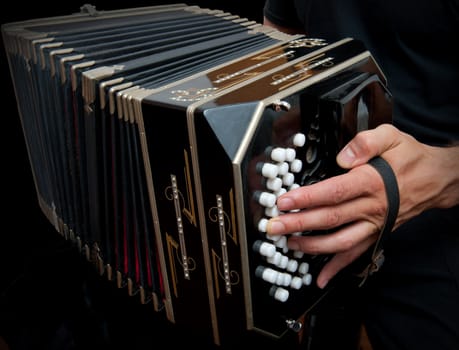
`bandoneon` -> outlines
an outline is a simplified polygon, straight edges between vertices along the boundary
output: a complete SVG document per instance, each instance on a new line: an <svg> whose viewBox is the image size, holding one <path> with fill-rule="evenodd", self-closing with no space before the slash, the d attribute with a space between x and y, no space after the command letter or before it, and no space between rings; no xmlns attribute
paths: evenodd
<svg viewBox="0 0 459 350"><path fill-rule="evenodd" d="M163 6L103 11L85 5L78 14L4 24L2 31L39 203L45 215L63 237L73 242L101 274L157 312L164 312L170 322L207 329L216 345L230 343L237 335L252 332L276 339L302 328L302 319L328 292L315 287L315 276L329 257L308 255L287 249L286 237L268 237L265 232L266 220L281 214L276 207L276 197L299 186L305 186L342 172L335 163L336 154L356 133L391 121L391 96L384 76L371 54L360 41L350 38L332 42L300 35L288 35L232 14L183 4ZM327 232L298 232L297 235L322 234Z"/></svg>

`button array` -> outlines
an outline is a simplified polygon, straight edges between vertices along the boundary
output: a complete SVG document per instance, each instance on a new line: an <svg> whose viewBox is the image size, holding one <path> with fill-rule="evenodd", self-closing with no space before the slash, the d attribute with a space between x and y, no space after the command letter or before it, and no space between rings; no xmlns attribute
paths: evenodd
<svg viewBox="0 0 459 350"><path fill-rule="evenodd" d="M254 198L257 203L264 207L264 217L260 219L257 225L258 230L264 234L265 240L260 239L254 242L252 247L254 251L261 255L264 263L256 267L255 276L271 284L269 294L275 299L282 302L288 301L291 289L297 290L312 283L312 278L308 262L300 260L305 256L302 251L290 251L287 245L287 235L266 235L266 226L269 219L283 214L276 205L277 198L287 192L300 186L295 181L295 175L301 171L303 164L301 160L297 158L297 148L303 147L306 142L306 136L300 132L291 137L293 147L268 147L265 152L270 161L256 164L257 171L263 178L264 190L254 192ZM303 234L299 232L294 234Z"/></svg>

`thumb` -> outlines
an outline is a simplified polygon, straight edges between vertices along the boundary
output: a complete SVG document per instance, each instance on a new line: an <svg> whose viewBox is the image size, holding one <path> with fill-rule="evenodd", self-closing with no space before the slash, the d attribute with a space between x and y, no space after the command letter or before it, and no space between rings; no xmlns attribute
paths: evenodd
<svg viewBox="0 0 459 350"><path fill-rule="evenodd" d="M338 154L336 160L339 166L345 169L349 169L366 163L372 158L381 154L393 147L398 137L397 129L389 124L383 124L373 129L360 132L347 144L343 148Z"/></svg>

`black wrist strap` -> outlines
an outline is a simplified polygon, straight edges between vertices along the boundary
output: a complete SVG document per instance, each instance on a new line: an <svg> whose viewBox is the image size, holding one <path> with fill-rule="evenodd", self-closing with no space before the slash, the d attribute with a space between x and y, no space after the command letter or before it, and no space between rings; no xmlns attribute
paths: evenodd
<svg viewBox="0 0 459 350"><path fill-rule="evenodd" d="M370 264L358 275L363 278L360 284L361 286L365 282L368 276L379 270L384 261L383 247L383 243L387 236L392 230L398 215L400 201L399 196L399 190L396 177L390 165L381 157L377 156L367 163L371 165L378 171L382 178L384 183L388 205L385 220L374 246Z"/></svg>

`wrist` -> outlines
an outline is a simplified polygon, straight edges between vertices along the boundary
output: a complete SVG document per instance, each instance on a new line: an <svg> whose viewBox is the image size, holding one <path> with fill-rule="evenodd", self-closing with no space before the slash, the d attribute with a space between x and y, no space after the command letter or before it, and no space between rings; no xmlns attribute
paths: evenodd
<svg viewBox="0 0 459 350"><path fill-rule="evenodd" d="M433 207L448 208L459 204L459 145L453 145L455 146L439 147L432 147L432 154L434 161L432 164L434 170L439 169L436 181L439 186L437 193L438 194L434 200Z"/></svg>

